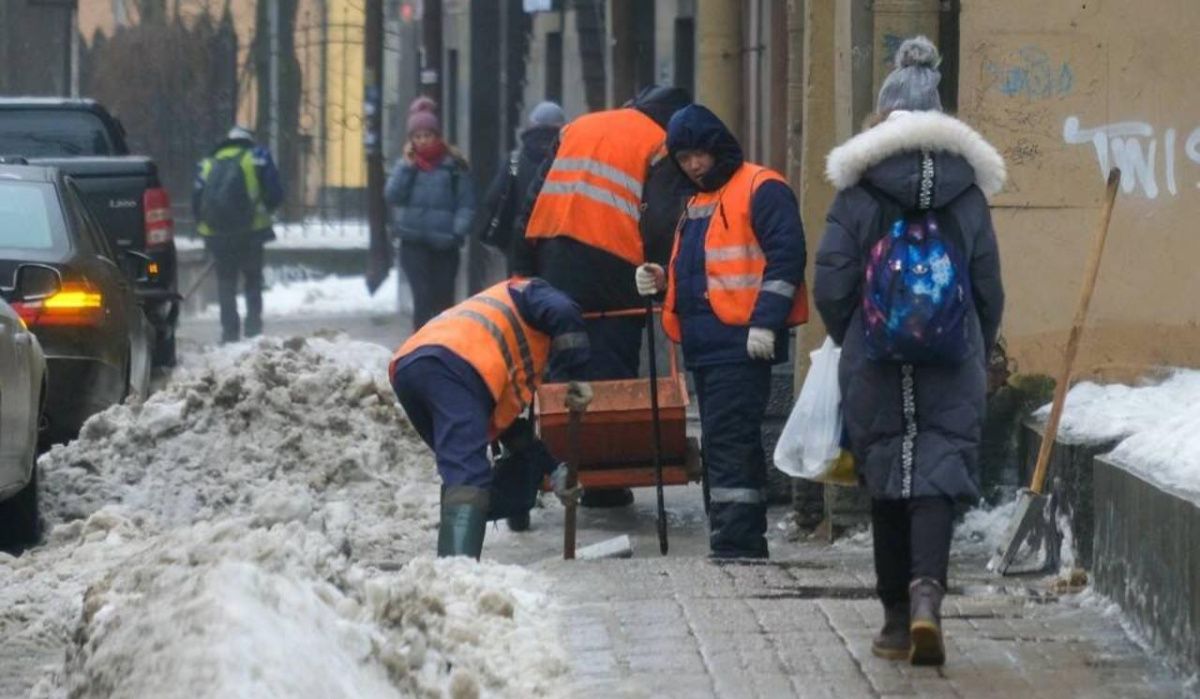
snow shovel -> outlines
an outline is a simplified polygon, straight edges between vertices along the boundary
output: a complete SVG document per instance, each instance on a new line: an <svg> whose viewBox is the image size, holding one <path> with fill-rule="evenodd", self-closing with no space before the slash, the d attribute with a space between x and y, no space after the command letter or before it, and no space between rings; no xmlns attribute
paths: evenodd
<svg viewBox="0 0 1200 699"><path fill-rule="evenodd" d="M1051 496L1043 494L1050 457L1055 443L1069 385L1073 366L1099 270L1120 177L1120 170L1114 167L1108 174L1106 194L1096 234L1087 264L1079 301L1068 339L1050 413L1040 447L1030 487L1019 492L1015 511L1004 540L988 564L988 569L1001 575L1041 571L1054 565L1057 559L1060 534L1057 529L1055 506Z"/></svg>
<svg viewBox="0 0 1200 699"><path fill-rule="evenodd" d="M579 438L580 427L583 415L582 411L571 409L569 413L568 432L568 438L570 454L567 464L567 481L566 486L568 491L572 491L578 487L578 464L580 463ZM564 560L575 560L576 554L577 512L579 504L577 498L570 498L565 506L564 536L563 555Z"/></svg>
<svg viewBox="0 0 1200 699"><path fill-rule="evenodd" d="M657 360L653 301L652 297L646 297L646 315L647 345L649 357L649 371L653 437L653 464L655 473L657 497L657 531L661 555L665 556L668 552L667 522L664 499L664 490L662 458L662 445L658 389Z"/></svg>

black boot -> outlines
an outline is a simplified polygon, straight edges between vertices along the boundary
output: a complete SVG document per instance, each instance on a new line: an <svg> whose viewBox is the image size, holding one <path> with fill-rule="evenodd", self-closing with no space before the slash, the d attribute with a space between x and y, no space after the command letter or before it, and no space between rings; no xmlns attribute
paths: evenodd
<svg viewBox="0 0 1200 699"><path fill-rule="evenodd" d="M929 578L919 578L910 584L910 627L911 641L910 662L914 665L925 665L942 666L945 661L945 653L941 623L941 607L945 592L941 584Z"/></svg>
<svg viewBox="0 0 1200 699"><path fill-rule="evenodd" d="M591 489L583 491L580 503L584 508L609 508L624 507L630 505L634 502L634 496L630 488L619 488L617 489Z"/></svg>
<svg viewBox="0 0 1200 699"><path fill-rule="evenodd" d="M443 489L441 503L441 513L437 553L438 557L461 556L468 556L479 560L481 553L486 527L489 493L485 490L468 486L453 486Z"/></svg>
<svg viewBox="0 0 1200 699"><path fill-rule="evenodd" d="M885 619L884 626L873 641L872 652L878 657L890 660L902 660L909 657L911 643L910 632L909 603L905 601L897 604L884 605Z"/></svg>

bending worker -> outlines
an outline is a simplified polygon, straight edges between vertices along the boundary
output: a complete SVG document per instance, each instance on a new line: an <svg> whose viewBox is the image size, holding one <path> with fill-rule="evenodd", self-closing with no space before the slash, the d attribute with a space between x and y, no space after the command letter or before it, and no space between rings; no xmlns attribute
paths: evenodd
<svg viewBox="0 0 1200 699"><path fill-rule="evenodd" d="M795 196L782 176L768 168L745 162L740 146L719 118L702 105L692 105L678 112L669 123L667 141L670 156L700 191L689 201L677 235L668 273L658 264L644 264L634 276L639 293L646 297L666 289L662 322L669 337L682 344L685 363L692 372L698 397L702 431L702 449L710 491L710 556L716 558L766 558L766 471L761 429L770 390L771 366L788 359L788 328L807 321L807 301L803 285L806 253L803 231Z"/></svg>
<svg viewBox="0 0 1200 699"><path fill-rule="evenodd" d="M584 411L591 400L591 386L579 380L588 361L589 347L580 311L570 299L541 279L512 279L495 285L434 317L398 349L389 368L392 385L413 426L434 452L442 485L438 556L466 555L479 559L487 520L509 515L509 504L494 501L505 494L493 493L493 470L486 451L529 407L549 365L559 374L570 378L565 405L573 411ZM544 475L550 475L560 498L571 496L565 490L565 467L553 473L529 473L530 497ZM547 460L534 458L518 461L539 467Z"/></svg>
<svg viewBox="0 0 1200 699"><path fill-rule="evenodd" d="M680 189L681 174L665 159L665 126L673 113L691 101L685 89L650 85L625 107L583 115L564 126L552 155L531 186L521 219L516 222L512 266L515 274L541 277L571 297L587 313L637 309L642 305L632 280L636 267L647 261L666 262L685 196ZM589 380L628 379L638 377L644 320L641 316L587 319L586 324L593 351L586 375ZM632 502L631 491L588 491L583 498L583 506L622 506Z"/></svg>

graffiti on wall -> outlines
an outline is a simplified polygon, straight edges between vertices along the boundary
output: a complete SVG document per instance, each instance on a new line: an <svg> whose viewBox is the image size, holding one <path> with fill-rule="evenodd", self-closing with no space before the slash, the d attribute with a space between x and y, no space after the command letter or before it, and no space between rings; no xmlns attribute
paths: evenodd
<svg viewBox="0 0 1200 699"><path fill-rule="evenodd" d="M1190 162L1200 165L1200 127L1195 128L1183 138L1176 128L1170 127L1160 132L1148 122L1124 121L1083 128L1078 117L1070 116L1064 121L1062 137L1065 143L1072 145L1092 144L1103 177L1113 165L1120 168L1122 189L1127 194L1138 193L1150 199L1157 199L1160 194L1160 182L1171 197L1179 193L1177 163L1181 154ZM1200 189L1200 180L1194 185Z"/></svg>
<svg viewBox="0 0 1200 699"><path fill-rule="evenodd" d="M986 76L985 83L990 89L994 89L1009 97L1022 97L1032 100L1038 100L1066 96L1072 92L1076 78L1069 62L1052 60L1045 50L1035 45L1028 45L1016 50L997 60L985 59L981 67Z"/></svg>

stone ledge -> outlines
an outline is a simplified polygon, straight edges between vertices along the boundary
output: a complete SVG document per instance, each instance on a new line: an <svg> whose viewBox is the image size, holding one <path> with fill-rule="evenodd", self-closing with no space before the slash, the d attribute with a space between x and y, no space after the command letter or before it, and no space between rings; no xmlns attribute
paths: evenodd
<svg viewBox="0 0 1200 699"><path fill-rule="evenodd" d="M1094 584L1096 590L1118 604L1155 648L1166 653L1176 665L1194 672L1200 665L1200 497L1162 487L1103 457L1093 459L1093 474L1095 517Z"/></svg>

